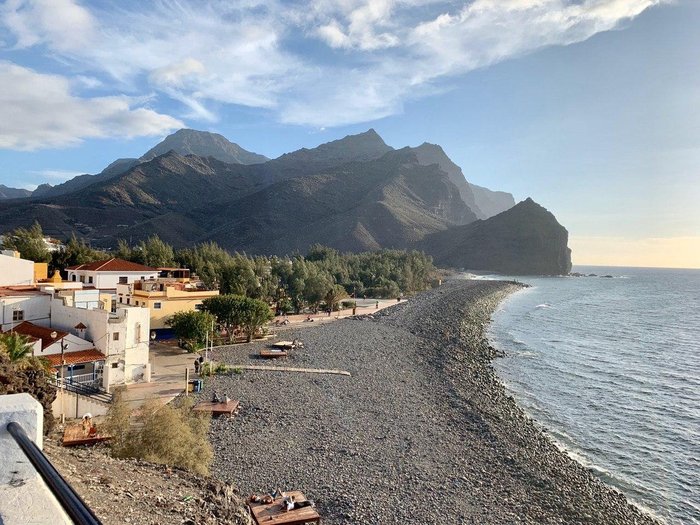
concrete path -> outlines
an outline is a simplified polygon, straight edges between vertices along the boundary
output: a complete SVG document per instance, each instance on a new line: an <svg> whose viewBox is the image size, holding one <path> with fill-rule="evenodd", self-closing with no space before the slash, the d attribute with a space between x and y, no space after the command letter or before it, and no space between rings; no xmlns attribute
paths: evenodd
<svg viewBox="0 0 700 525"><path fill-rule="evenodd" d="M190 353L174 344L153 341L150 345L150 361L152 369L151 383L137 383L126 386L125 398L134 409L142 405L145 400L157 396L167 403L185 390L185 369L189 367L191 378L194 378L193 369L193 363L199 354Z"/></svg>

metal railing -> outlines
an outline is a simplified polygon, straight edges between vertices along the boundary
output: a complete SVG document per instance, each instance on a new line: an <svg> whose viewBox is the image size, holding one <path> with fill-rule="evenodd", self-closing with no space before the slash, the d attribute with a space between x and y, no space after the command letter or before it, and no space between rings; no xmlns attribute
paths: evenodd
<svg viewBox="0 0 700 525"><path fill-rule="evenodd" d="M89 397L105 403L111 403L113 399L112 394L108 392L101 387L95 384L81 383L71 382L67 379L57 378L51 381L53 385L60 389L62 388L70 392Z"/></svg>
<svg viewBox="0 0 700 525"><path fill-rule="evenodd" d="M9 433L37 471L73 522L78 525L101 525L101 522L75 491L58 472L41 450L28 436L20 424L16 422L9 422L6 428Z"/></svg>
<svg viewBox="0 0 700 525"><path fill-rule="evenodd" d="M93 384L97 384L102 381L102 376L91 373L86 374L79 374L69 375L63 378L68 383Z"/></svg>

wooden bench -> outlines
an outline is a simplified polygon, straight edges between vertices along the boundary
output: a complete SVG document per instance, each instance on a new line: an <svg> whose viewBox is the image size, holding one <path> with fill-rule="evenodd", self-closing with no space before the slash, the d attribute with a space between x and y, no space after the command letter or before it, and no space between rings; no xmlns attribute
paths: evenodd
<svg viewBox="0 0 700 525"><path fill-rule="evenodd" d="M287 357L288 352L284 350L270 349L263 349L259 352L260 357L268 359L271 358Z"/></svg>
<svg viewBox="0 0 700 525"><path fill-rule="evenodd" d="M274 343L271 345L273 348L284 349L282 350L294 349L296 345L294 341L279 341Z"/></svg>
<svg viewBox="0 0 700 525"><path fill-rule="evenodd" d="M283 499L280 495L271 503L267 504L260 502L249 502L248 506L255 522L259 525L302 525L308 523L313 523L320 524L321 518L315 508L310 506L288 511L284 510L282 504ZM298 491L285 492L286 496L292 497L296 501L306 501L306 498L302 492Z"/></svg>
<svg viewBox="0 0 700 525"><path fill-rule="evenodd" d="M233 416L235 412L239 407L239 400L229 400L231 401L218 403L212 402L199 402L193 409L194 411L211 413L214 416L226 415Z"/></svg>

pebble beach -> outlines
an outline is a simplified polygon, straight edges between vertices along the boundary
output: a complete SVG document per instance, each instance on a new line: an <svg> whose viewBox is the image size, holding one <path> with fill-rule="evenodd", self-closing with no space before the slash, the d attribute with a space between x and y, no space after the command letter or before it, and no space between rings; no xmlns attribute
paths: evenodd
<svg viewBox="0 0 700 525"><path fill-rule="evenodd" d="M592 473L559 450L539 427L523 413L495 375L491 362L497 354L485 338L485 329L497 305L520 286L500 281L451 281L380 312L315 326L311 323L279 330L275 339L215 349L214 360L231 365L261 365L305 369L346 371L351 375L291 371L241 370L207 379L201 399L211 398L214 391L239 400L242 408L235 418L212 419L210 438L216 452L211 475L238 487L243 494L273 490L300 490L315 502L325 524L365 523L370 524L551 523L648 524L656 522L628 503L624 496L595 478ZM258 351L281 339L300 339L305 347L293 350L289 357L270 362L258 359Z"/></svg>

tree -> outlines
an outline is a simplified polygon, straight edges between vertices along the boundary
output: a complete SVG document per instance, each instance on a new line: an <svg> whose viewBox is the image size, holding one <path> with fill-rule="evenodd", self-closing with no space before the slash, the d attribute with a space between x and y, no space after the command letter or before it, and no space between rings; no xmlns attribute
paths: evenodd
<svg viewBox="0 0 700 525"><path fill-rule="evenodd" d="M87 244L83 239L79 240L73 235L67 242L64 248L55 251L51 253L51 257L50 268L52 272L56 270L63 271L66 267L108 259L109 257L106 251L94 249Z"/></svg>
<svg viewBox="0 0 700 525"><path fill-rule="evenodd" d="M208 332L211 332L215 319L213 315L207 312L201 311L182 311L176 313L166 321L167 325L173 328L176 336L186 342L186 347L191 353L202 347L206 340Z"/></svg>
<svg viewBox="0 0 700 525"><path fill-rule="evenodd" d="M134 251L124 239L118 239L118 245L117 250L113 252L113 257L129 261L135 261L136 257Z"/></svg>
<svg viewBox="0 0 700 525"><path fill-rule="evenodd" d="M48 382L49 376L45 360L31 356L26 356L18 361L12 361L6 351L0 349L0 394L30 393L41 404L44 410L44 434L48 434L53 427L54 421L52 410L52 404L56 397L56 388Z"/></svg>
<svg viewBox="0 0 700 525"><path fill-rule="evenodd" d="M171 267L175 266L175 261L173 247L161 240L157 235L153 235L146 240L141 242L135 251L140 263L154 268L161 267Z"/></svg>
<svg viewBox="0 0 700 525"><path fill-rule="evenodd" d="M204 310L216 316L217 320L228 332L230 341L234 341L234 333L237 328L242 329L246 334L248 342L250 341L258 329L274 317L268 304L264 301L239 295L227 294L205 299L202 304Z"/></svg>
<svg viewBox="0 0 700 525"><path fill-rule="evenodd" d="M246 298L242 298L240 309L239 325L241 326L246 334L248 343L250 342L259 328L260 328L273 318L272 312L268 304L260 299Z"/></svg>
<svg viewBox="0 0 700 525"><path fill-rule="evenodd" d="M44 235L41 226L37 221L32 226L28 228L19 227L6 235L3 244L4 248L14 250L19 252L22 258L31 260L35 262L49 262L51 259L51 255L44 241Z"/></svg>
<svg viewBox="0 0 700 525"><path fill-rule="evenodd" d="M219 324L225 329L228 334L230 343L234 340L234 335L235 331L240 325L240 312L242 296L230 294L226 294L207 298L202 303L202 307L204 311L208 312L214 316Z"/></svg>
<svg viewBox="0 0 700 525"><path fill-rule="evenodd" d="M32 346L27 336L14 332L7 332L5 333L0 333L0 351L2 351L9 357L10 361L16 364L32 356Z"/></svg>
<svg viewBox="0 0 700 525"><path fill-rule="evenodd" d="M310 273L305 283L303 295L304 299L313 310L317 310L320 304L325 298L327 292L333 285L332 281L329 276L321 272L314 268Z"/></svg>
<svg viewBox="0 0 700 525"><path fill-rule="evenodd" d="M337 309L337 306L340 301L348 296L344 288L340 285L335 284L331 287L326 294L325 299L326 304L328 308L331 312Z"/></svg>
<svg viewBox="0 0 700 525"><path fill-rule="evenodd" d="M236 254L230 264L223 268L221 275L220 289L223 294L248 295L248 296L257 294L260 287L260 283L255 273L252 261L238 254Z"/></svg>

